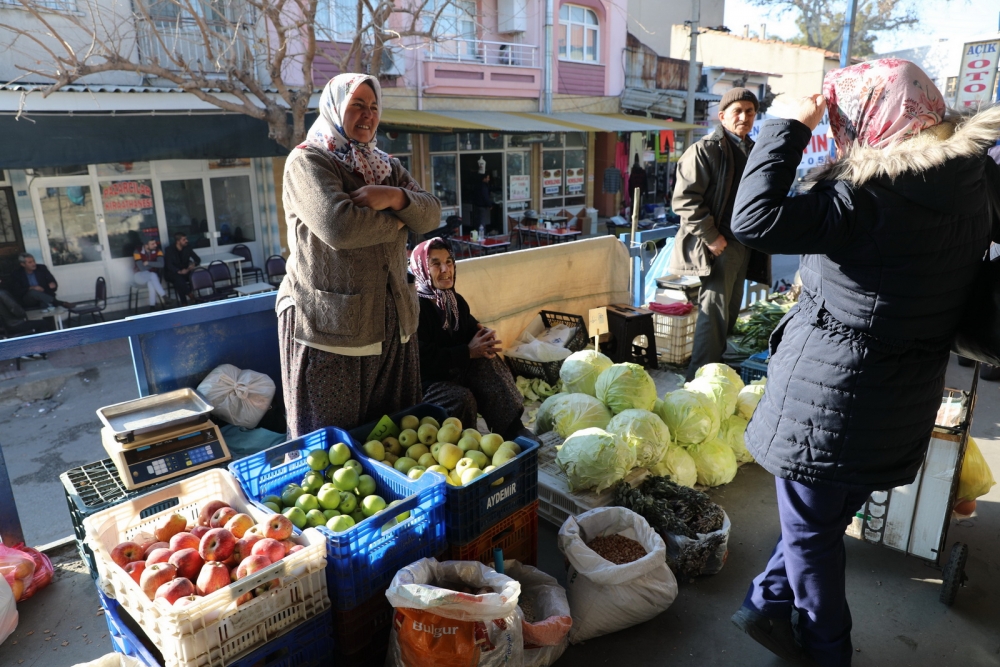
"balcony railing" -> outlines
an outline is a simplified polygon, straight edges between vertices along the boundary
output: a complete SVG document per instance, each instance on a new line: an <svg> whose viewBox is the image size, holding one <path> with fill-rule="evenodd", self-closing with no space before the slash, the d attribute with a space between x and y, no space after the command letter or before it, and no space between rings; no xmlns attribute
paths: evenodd
<svg viewBox="0 0 1000 667"><path fill-rule="evenodd" d="M156 63L169 70L176 71L184 69L177 61L182 61L190 70L222 74L231 69L244 69L253 65L251 47L253 35L248 26L221 21L198 21L192 18L165 18L161 20L154 18L137 20L138 44L141 61L148 63Z"/></svg>
<svg viewBox="0 0 1000 667"><path fill-rule="evenodd" d="M517 43L497 42L472 39L456 38L435 42L432 48L425 57L425 60L455 62L496 66L527 67L539 67L538 46Z"/></svg>

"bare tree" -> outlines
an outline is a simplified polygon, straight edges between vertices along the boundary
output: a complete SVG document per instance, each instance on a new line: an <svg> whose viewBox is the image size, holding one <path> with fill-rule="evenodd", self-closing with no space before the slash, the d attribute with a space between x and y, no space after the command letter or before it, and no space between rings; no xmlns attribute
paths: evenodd
<svg viewBox="0 0 1000 667"><path fill-rule="evenodd" d="M436 28L444 10L457 0L415 0L402 7L394 0L358 0L352 26L349 17L336 17L346 28L346 48L330 48L333 34L328 25L317 25L317 14L333 15L333 0L75 0L16 0L26 12L0 22L0 44L5 44L22 79L42 83L43 97L72 84L100 81L102 73L132 73L144 85L172 85L220 109L266 121L270 137L289 150L304 139L310 98L315 92L313 69L318 58L330 60L343 71L365 71L379 77L386 48L394 42L418 49L441 37Z"/></svg>

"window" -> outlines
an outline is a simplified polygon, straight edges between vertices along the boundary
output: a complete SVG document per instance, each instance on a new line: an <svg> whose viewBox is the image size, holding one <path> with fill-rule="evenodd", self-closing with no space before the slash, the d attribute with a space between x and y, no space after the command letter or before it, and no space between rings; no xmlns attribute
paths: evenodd
<svg viewBox="0 0 1000 667"><path fill-rule="evenodd" d="M442 8L434 28L435 39L432 53L437 57L452 58L462 60L479 59L477 41L476 4L475 0L451 0L451 2ZM428 0L424 11L432 18L437 12L442 0Z"/></svg>
<svg viewBox="0 0 1000 667"><path fill-rule="evenodd" d="M75 0L36 0L32 4L34 7L48 9L56 11L74 12L78 10ZM0 0L0 5L11 5L18 8L24 7L18 0Z"/></svg>
<svg viewBox="0 0 1000 667"><path fill-rule="evenodd" d="M353 42L357 29L357 0L319 0L317 5L315 22L317 39L339 42ZM370 19L370 14L365 8L362 20L363 25L368 24Z"/></svg>
<svg viewBox="0 0 1000 667"><path fill-rule="evenodd" d="M585 205L585 186L586 142L584 133L555 134L555 139L543 143L542 160L542 210L547 211Z"/></svg>
<svg viewBox="0 0 1000 667"><path fill-rule="evenodd" d="M957 90L957 85L958 77L948 77L946 80L946 85L945 96L949 98L955 97Z"/></svg>
<svg viewBox="0 0 1000 667"><path fill-rule="evenodd" d="M217 245L240 244L255 241L255 233L250 186L250 179L246 176L232 176L210 179L215 227L217 234Z"/></svg>
<svg viewBox="0 0 1000 667"><path fill-rule="evenodd" d="M53 266L101 261L101 248L93 202L93 197L88 185L72 185L64 187L47 187L38 191L42 215L47 231L47 238Z"/></svg>
<svg viewBox="0 0 1000 667"><path fill-rule="evenodd" d="M442 207L458 207L457 163L456 156L452 155L431 155L433 194L440 199Z"/></svg>
<svg viewBox="0 0 1000 667"><path fill-rule="evenodd" d="M410 171L411 158L413 150L412 147L412 134L404 132L377 130L377 147L391 156L399 160L404 169Z"/></svg>
<svg viewBox="0 0 1000 667"><path fill-rule="evenodd" d="M162 181L161 185L163 203L167 226L167 240L162 246L173 243L174 233L181 232L187 236L191 247L200 248L210 247L210 243L203 182L201 178L189 180Z"/></svg>
<svg viewBox="0 0 1000 667"><path fill-rule="evenodd" d="M145 179L108 181L100 184L107 238L111 256L115 258L129 257L146 241L159 238L151 180Z"/></svg>
<svg viewBox="0 0 1000 667"><path fill-rule="evenodd" d="M594 63L598 63L598 23L596 14L591 10L580 6L564 4L560 9L560 15L558 39L559 59Z"/></svg>

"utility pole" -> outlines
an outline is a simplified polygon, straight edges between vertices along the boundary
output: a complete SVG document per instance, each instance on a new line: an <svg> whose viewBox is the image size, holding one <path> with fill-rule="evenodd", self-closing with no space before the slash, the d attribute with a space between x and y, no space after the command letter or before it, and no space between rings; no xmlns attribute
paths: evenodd
<svg viewBox="0 0 1000 667"><path fill-rule="evenodd" d="M857 0L847 0L847 8L845 14L845 22L843 32L840 59L840 67L843 68L850 65L851 52L853 48L854 30L854 26L857 10Z"/></svg>
<svg viewBox="0 0 1000 667"><path fill-rule="evenodd" d="M695 97L699 81L697 65L697 44L698 28L700 20L700 0L692 0L692 18L688 23L690 31L689 71L687 95L685 114L685 122L690 124L694 123ZM693 144L693 130L686 130L685 150Z"/></svg>
<svg viewBox="0 0 1000 667"><path fill-rule="evenodd" d="M547 114L552 114L552 95L553 41L554 0L546 0L544 31L545 53L543 103L542 113Z"/></svg>

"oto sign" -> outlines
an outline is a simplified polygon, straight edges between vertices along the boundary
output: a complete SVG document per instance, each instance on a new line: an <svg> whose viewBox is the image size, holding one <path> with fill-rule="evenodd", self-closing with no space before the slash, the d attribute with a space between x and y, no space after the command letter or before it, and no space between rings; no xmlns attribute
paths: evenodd
<svg viewBox="0 0 1000 667"><path fill-rule="evenodd" d="M962 63L958 81L956 103L956 108L975 107L993 102L1000 52L1000 40L970 43L964 45Z"/></svg>

